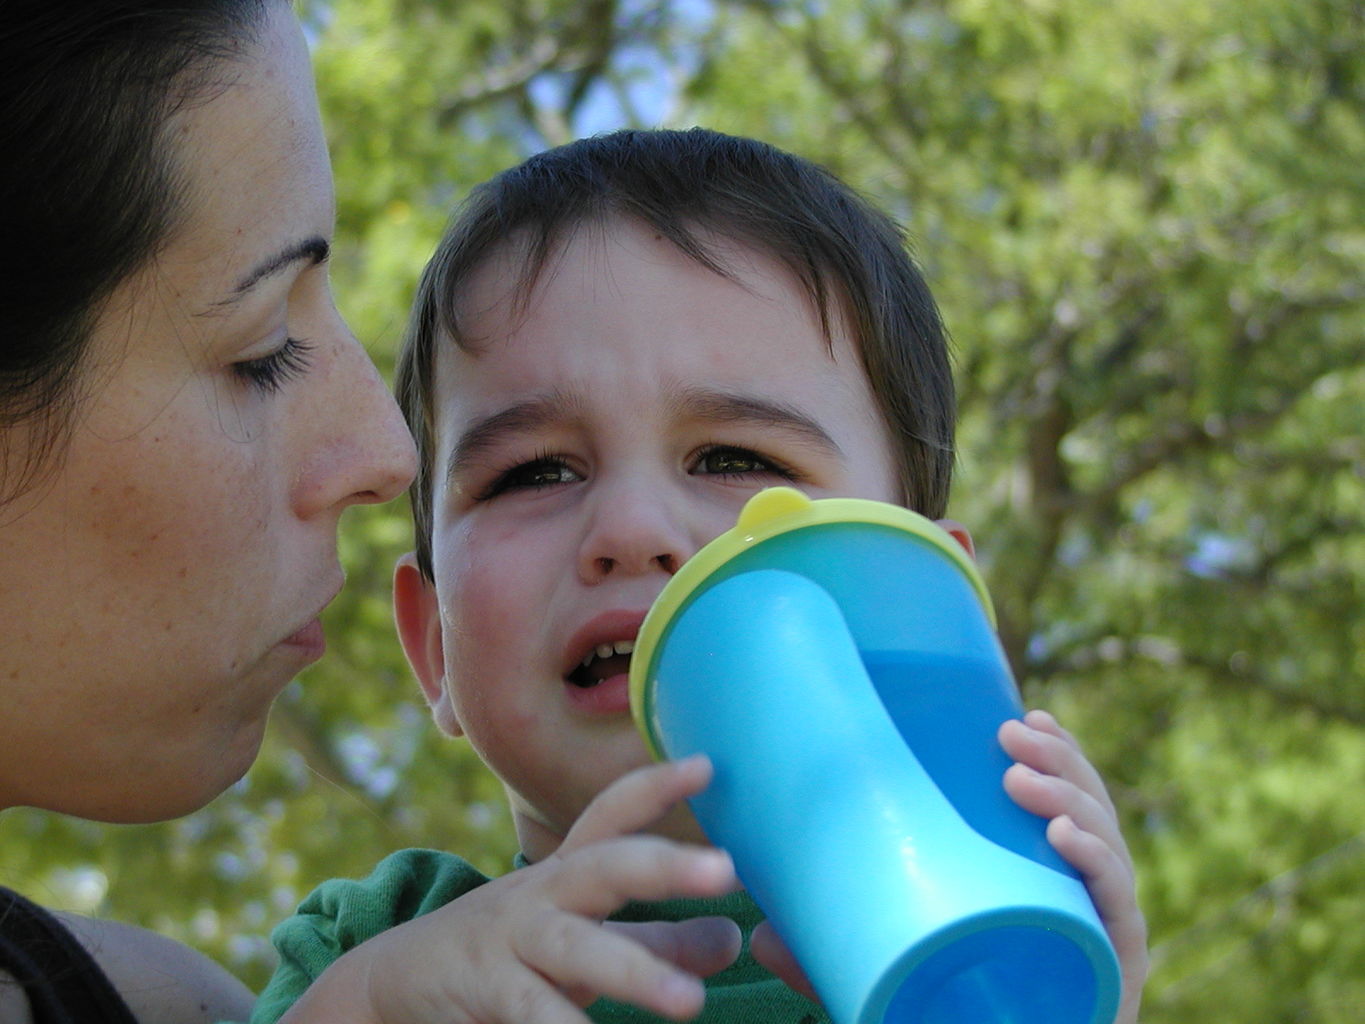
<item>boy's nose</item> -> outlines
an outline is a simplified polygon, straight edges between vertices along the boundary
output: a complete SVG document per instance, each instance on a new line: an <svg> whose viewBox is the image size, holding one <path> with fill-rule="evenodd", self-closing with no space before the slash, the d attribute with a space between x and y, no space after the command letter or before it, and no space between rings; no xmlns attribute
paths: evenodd
<svg viewBox="0 0 1365 1024"><path fill-rule="evenodd" d="M632 560L623 564L609 556L598 556L590 569L599 578L605 578L620 567L626 572L636 573L658 567L671 576L675 573L680 563L675 555L665 552L650 557L641 564Z"/></svg>
<svg viewBox="0 0 1365 1024"><path fill-rule="evenodd" d="M596 584L613 577L642 575L659 572L671 576L691 555L696 547L679 515L656 496L639 494L626 495L618 490L606 496L589 513L589 519L579 554L579 573L585 583Z"/></svg>

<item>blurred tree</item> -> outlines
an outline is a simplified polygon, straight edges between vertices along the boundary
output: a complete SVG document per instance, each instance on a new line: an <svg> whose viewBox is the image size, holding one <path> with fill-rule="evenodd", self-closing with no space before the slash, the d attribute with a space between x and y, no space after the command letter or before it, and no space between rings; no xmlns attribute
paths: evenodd
<svg viewBox="0 0 1365 1024"><path fill-rule="evenodd" d="M828 2L817 4L745 3L718 7L706 60L689 87L686 118L765 137L820 159L897 210L910 227L959 347L963 428L955 513L973 526L1001 614L1003 638L1030 699L1055 709L1082 737L1115 792L1138 863L1156 962L1143 1020L1348 1021L1365 1014L1365 936L1351 924L1365 908L1365 692L1365 633L1360 584L1365 575L1365 177L1362 5L1354 3L989 2Z"/></svg>
<svg viewBox="0 0 1365 1024"><path fill-rule="evenodd" d="M340 243L333 273L341 307L387 371L418 272L453 205L472 183L540 147L617 124L700 124L761 137L820 161L889 207L908 227L956 338L962 406L961 459L954 514L973 526L1008 648L1030 702L1050 707L1083 739L1117 799L1138 865L1155 957L1143 1021L1355 1021L1365 1010L1365 691L1365 412L1365 8L1356 0L672 0L314 0L305 4L337 170ZM514 850L498 788L462 745L437 738L391 634L387 574L409 536L405 510L399 506L350 512L342 533L351 586L329 614L333 653L282 698L262 760L239 786L199 815L163 826L112 829L24 811L0 819L3 877L52 902L143 922L201 945L258 984L270 967L264 932L319 878L362 872L387 850L411 844L449 847L499 871Z"/></svg>

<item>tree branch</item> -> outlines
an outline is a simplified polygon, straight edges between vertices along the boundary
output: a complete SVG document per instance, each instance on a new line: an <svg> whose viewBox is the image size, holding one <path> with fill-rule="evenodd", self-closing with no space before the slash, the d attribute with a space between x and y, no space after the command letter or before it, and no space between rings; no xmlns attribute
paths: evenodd
<svg viewBox="0 0 1365 1024"><path fill-rule="evenodd" d="M888 121L877 114L865 100L865 92L843 78L837 71L821 45L824 33L815 15L808 10L804 11L805 30L797 36L776 17L780 11L790 11L790 7L761 0L740 0L736 5L756 11L768 21L774 32L783 35L804 53L808 67L816 79L843 108L867 139L895 166L904 167L913 166L913 153L901 151L891 140Z"/></svg>
<svg viewBox="0 0 1365 1024"><path fill-rule="evenodd" d="M1309 883L1343 865L1358 864L1365 853L1365 832L1359 832L1307 861L1274 877L1222 909L1155 945L1149 951L1151 971L1156 975L1166 965L1185 955L1185 951L1213 937L1225 934L1232 925L1263 905L1277 903L1291 897Z"/></svg>
<svg viewBox="0 0 1365 1024"><path fill-rule="evenodd" d="M1260 693L1291 710L1306 710L1319 717L1358 726L1365 726L1365 707L1354 707L1341 702L1328 700L1316 694L1286 688L1272 681L1252 664L1233 671L1227 662L1192 653L1170 638L1154 636L1130 638L1106 635L1083 646L1072 646L1066 654L1034 661L1028 665L1029 674L1041 680L1064 674L1072 675L1084 672L1101 664L1120 665L1125 663L1152 662L1167 668L1185 668L1199 671L1205 680L1220 688L1232 691L1244 698L1249 691Z"/></svg>
<svg viewBox="0 0 1365 1024"><path fill-rule="evenodd" d="M435 115L436 124L442 129L453 129L461 118L470 111L498 100L516 96L524 92L534 78L551 70L565 70L567 65L565 54L558 40L542 37L531 42L528 53L520 59L503 61L488 70L479 79L459 90L457 94L439 105Z"/></svg>

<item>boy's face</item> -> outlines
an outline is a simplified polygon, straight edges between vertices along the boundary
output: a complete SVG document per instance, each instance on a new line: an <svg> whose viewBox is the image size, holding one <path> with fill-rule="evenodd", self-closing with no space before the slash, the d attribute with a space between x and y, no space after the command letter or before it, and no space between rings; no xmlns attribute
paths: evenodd
<svg viewBox="0 0 1365 1024"><path fill-rule="evenodd" d="M400 566L395 589L400 635L441 728L467 738L508 789L523 850L534 861L551 853L589 801L612 780L649 760L628 712L626 657L613 652L631 643L648 608L672 573L700 547L733 525L742 504L762 487L789 483L814 496L900 500L891 446L850 339L840 333L830 351L814 308L797 280L776 261L744 249L723 252L739 280L723 279L634 222L581 229L545 271L524 313L510 305L514 268L496 257L477 274L462 306L480 350L472 354L447 343L439 350L436 375L437 440L433 492L433 586L423 583L411 563ZM698 838L689 816L680 813L660 830L679 837Z"/></svg>

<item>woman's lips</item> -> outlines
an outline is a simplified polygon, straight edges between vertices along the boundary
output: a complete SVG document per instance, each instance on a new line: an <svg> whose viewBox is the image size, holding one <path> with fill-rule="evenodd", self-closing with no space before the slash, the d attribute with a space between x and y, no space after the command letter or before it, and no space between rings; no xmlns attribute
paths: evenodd
<svg viewBox="0 0 1365 1024"><path fill-rule="evenodd" d="M311 660L317 660L325 653L326 645L325 633L320 619L315 618L283 641L283 645L299 651Z"/></svg>

